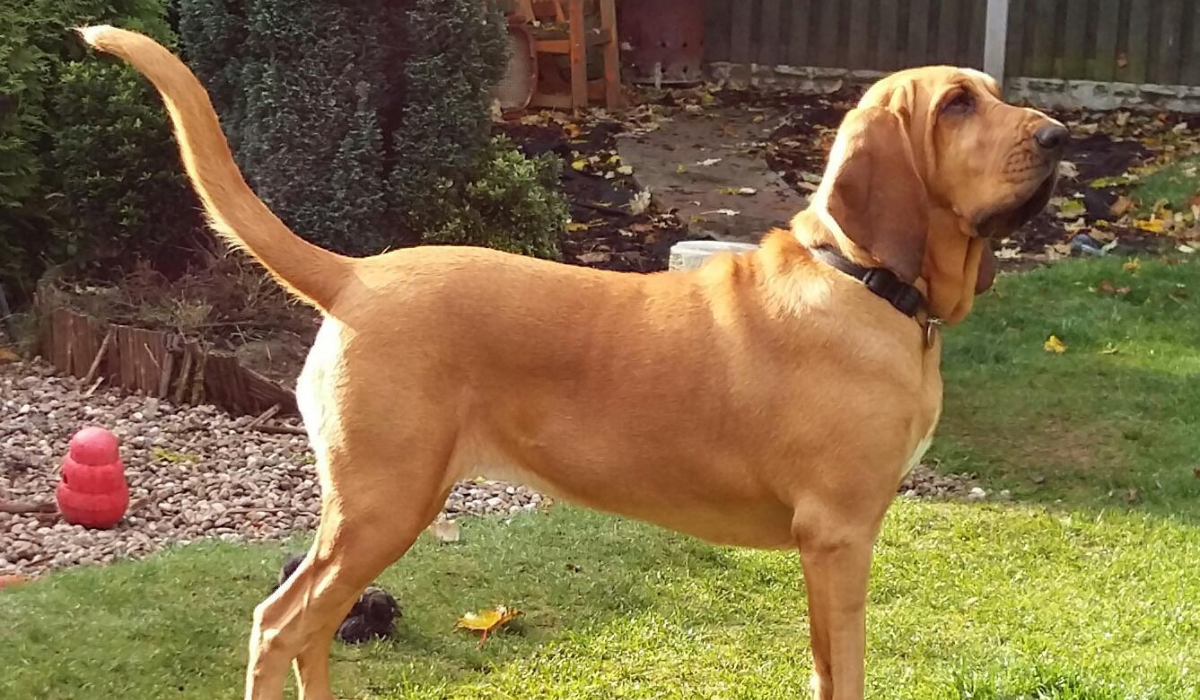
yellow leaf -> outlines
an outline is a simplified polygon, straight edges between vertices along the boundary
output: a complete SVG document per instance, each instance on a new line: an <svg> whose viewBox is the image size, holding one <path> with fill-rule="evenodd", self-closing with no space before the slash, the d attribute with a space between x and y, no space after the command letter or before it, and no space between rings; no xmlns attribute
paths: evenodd
<svg viewBox="0 0 1200 700"><path fill-rule="evenodd" d="M1051 352L1057 354L1062 354L1067 350L1067 346L1055 335L1051 334L1044 344L1043 347L1046 352Z"/></svg>
<svg viewBox="0 0 1200 700"><path fill-rule="evenodd" d="M687 166L681 163L676 166L675 172L681 174L687 172Z"/></svg>
<svg viewBox="0 0 1200 700"><path fill-rule="evenodd" d="M1134 258L1129 260L1123 264L1123 269L1127 271L1134 272L1138 271L1140 268L1140 263L1138 259Z"/></svg>
<svg viewBox="0 0 1200 700"><path fill-rule="evenodd" d="M19 357L13 350L4 347L0 347L0 364L19 361Z"/></svg>
<svg viewBox="0 0 1200 700"><path fill-rule="evenodd" d="M1138 220L1134 222L1135 227L1148 232L1157 233L1161 233L1165 230L1164 221L1157 219L1150 219L1146 220Z"/></svg>
<svg viewBox="0 0 1200 700"><path fill-rule="evenodd" d="M578 222L572 221L566 224L567 231L574 232L586 231L590 228L590 224L585 222Z"/></svg>
<svg viewBox="0 0 1200 700"><path fill-rule="evenodd" d="M577 137L581 134L582 130L578 125L574 124L566 124L563 128L564 133L570 138L573 139Z"/></svg>
<svg viewBox="0 0 1200 700"><path fill-rule="evenodd" d="M1075 219L1083 216L1086 212L1086 208L1084 204L1081 200L1071 199L1067 199L1060 204L1057 214L1058 218L1063 219Z"/></svg>
<svg viewBox="0 0 1200 700"><path fill-rule="evenodd" d="M572 162L572 168L577 171L582 171L586 168L587 164L587 159L579 159Z"/></svg>
<svg viewBox="0 0 1200 700"><path fill-rule="evenodd" d="M522 613L519 610L502 605L498 605L493 609L467 613L460 618L457 624L458 628L482 633L480 644L481 648L486 641L488 635L506 625Z"/></svg>
<svg viewBox="0 0 1200 700"><path fill-rule="evenodd" d="M633 174L633 170L632 166L627 165L623 165L617 168L617 172L622 175L628 176Z"/></svg>
<svg viewBox="0 0 1200 700"><path fill-rule="evenodd" d="M764 121L765 120L765 116L761 114L759 114L754 117L753 117L752 121L755 123L760 123Z"/></svg>

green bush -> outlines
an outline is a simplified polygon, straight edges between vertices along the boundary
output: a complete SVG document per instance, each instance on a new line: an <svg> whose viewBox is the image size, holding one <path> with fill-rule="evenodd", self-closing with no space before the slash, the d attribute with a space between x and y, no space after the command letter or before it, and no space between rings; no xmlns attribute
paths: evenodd
<svg viewBox="0 0 1200 700"><path fill-rule="evenodd" d="M172 46L175 38L166 22L166 0L33 0L20 6L5 2L0 10L0 26L7 27L0 41L0 227L0 279L26 293L45 267L66 263L116 274L142 255L178 261L173 249L201 224L195 201L180 173L179 159L158 98L131 68L89 57L68 29L85 23L106 22L142 31Z"/></svg>
<svg viewBox="0 0 1200 700"><path fill-rule="evenodd" d="M357 0L333 4L319 0L247 0L236 5L219 0L180 0L180 24L186 56L211 93L238 160L255 190L296 232L324 246L355 255L422 241L468 243L548 256L557 255L557 239L568 216L555 179L546 177L548 162L527 161L507 143L490 141L489 89L502 73L507 50L501 17L478 0ZM513 202L511 210L494 215L502 202Z"/></svg>
<svg viewBox="0 0 1200 700"><path fill-rule="evenodd" d="M425 237L426 241L484 246L538 257L555 258L559 256L558 231L570 216L565 200L557 190L562 162L550 153L531 160L518 152L505 137L497 137L488 144L480 155L476 177L467 185L457 206L447 206L433 217L440 220L438 227L429 229Z"/></svg>

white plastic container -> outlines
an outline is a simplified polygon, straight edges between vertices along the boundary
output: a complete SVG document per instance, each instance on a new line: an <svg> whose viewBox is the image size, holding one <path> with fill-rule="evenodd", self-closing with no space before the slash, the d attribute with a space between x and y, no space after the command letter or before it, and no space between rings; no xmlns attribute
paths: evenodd
<svg viewBox="0 0 1200 700"><path fill-rule="evenodd" d="M682 241L672 246L669 257L669 270L675 270L694 269L700 266L708 257L723 252L741 253L757 249L759 245L748 243L713 241Z"/></svg>

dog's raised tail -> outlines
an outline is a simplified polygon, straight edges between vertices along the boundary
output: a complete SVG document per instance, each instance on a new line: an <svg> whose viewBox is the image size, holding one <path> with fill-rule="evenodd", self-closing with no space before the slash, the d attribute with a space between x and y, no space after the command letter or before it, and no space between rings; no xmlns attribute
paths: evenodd
<svg viewBox="0 0 1200 700"><path fill-rule="evenodd" d="M257 197L245 181L233 158L206 90L190 70L172 53L152 39L139 33L101 25L76 29L85 42L98 50L118 56L144 75L160 92L170 115L186 171L201 199L214 229L233 244L244 249L255 258L285 287L302 299L323 310L329 310L349 276L351 260L311 244L297 236Z"/></svg>

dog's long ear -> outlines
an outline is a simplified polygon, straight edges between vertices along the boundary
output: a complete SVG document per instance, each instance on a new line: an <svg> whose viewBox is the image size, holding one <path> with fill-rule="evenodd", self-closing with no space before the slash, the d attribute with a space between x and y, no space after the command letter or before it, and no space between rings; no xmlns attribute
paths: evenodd
<svg viewBox="0 0 1200 700"><path fill-rule="evenodd" d="M817 210L827 212L844 236L864 250L881 265L889 269L905 282L913 282L921 272L928 224L928 207L925 187L916 169L907 129L900 116L884 107L857 108L848 113L839 130L821 186L814 195L813 203Z"/></svg>
<svg viewBox="0 0 1200 700"><path fill-rule="evenodd" d="M976 295L982 294L992 287L995 278L996 270L996 263L995 256L989 241L985 241L984 248L981 255L975 291Z"/></svg>

